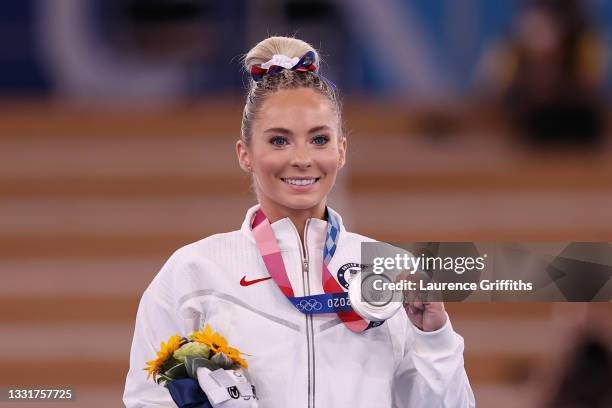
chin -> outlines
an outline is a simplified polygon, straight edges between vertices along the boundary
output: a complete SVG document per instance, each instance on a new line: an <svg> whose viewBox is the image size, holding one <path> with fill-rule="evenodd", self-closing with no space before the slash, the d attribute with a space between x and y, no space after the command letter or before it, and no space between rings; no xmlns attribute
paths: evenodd
<svg viewBox="0 0 612 408"><path fill-rule="evenodd" d="M284 201L284 206L291 209L296 210L307 210L315 207L320 204L323 199L315 200L311 198L307 199L305 197L302 199L294 199Z"/></svg>

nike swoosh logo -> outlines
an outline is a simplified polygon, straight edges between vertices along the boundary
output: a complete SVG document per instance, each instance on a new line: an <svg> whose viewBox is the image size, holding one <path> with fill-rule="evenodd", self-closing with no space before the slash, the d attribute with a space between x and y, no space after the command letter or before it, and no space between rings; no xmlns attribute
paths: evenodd
<svg viewBox="0 0 612 408"><path fill-rule="evenodd" d="M241 280L240 281L240 285L244 287L246 287L254 284L260 282L265 281L271 279L271 277L268 277L256 279L248 281L246 280L246 276L243 276Z"/></svg>

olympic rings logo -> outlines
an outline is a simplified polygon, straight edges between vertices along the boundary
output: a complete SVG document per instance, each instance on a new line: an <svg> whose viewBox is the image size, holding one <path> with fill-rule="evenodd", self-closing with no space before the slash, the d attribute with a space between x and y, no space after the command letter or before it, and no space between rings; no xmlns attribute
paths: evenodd
<svg viewBox="0 0 612 408"><path fill-rule="evenodd" d="M317 311L321 310L323 306L320 302L315 299L311 299L307 300L306 299L302 299L299 303L296 304L297 309L302 312L306 312Z"/></svg>

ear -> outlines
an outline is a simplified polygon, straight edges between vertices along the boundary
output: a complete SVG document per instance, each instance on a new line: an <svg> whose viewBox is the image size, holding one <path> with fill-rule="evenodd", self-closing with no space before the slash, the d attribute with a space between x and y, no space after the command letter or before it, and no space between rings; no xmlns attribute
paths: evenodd
<svg viewBox="0 0 612 408"><path fill-rule="evenodd" d="M245 143L241 138L236 143L235 148L239 164L243 171L248 172L246 173L251 173L252 169L248 149Z"/></svg>
<svg viewBox="0 0 612 408"><path fill-rule="evenodd" d="M347 143L347 138L343 135L342 138L339 144L339 162L338 169L341 169L344 165L346 161Z"/></svg>

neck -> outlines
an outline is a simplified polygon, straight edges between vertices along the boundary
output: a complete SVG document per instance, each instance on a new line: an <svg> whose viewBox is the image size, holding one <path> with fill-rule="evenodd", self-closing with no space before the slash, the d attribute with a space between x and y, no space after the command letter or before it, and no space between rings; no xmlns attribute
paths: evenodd
<svg viewBox="0 0 612 408"><path fill-rule="evenodd" d="M270 203L260 202L261 207L270 222L271 223L287 217L291 220L297 229L301 240L303 241L304 232L306 221L310 218L326 219L325 218L326 205L324 200L322 202L311 208L305 209L296 209L284 207L276 205L270 205Z"/></svg>

